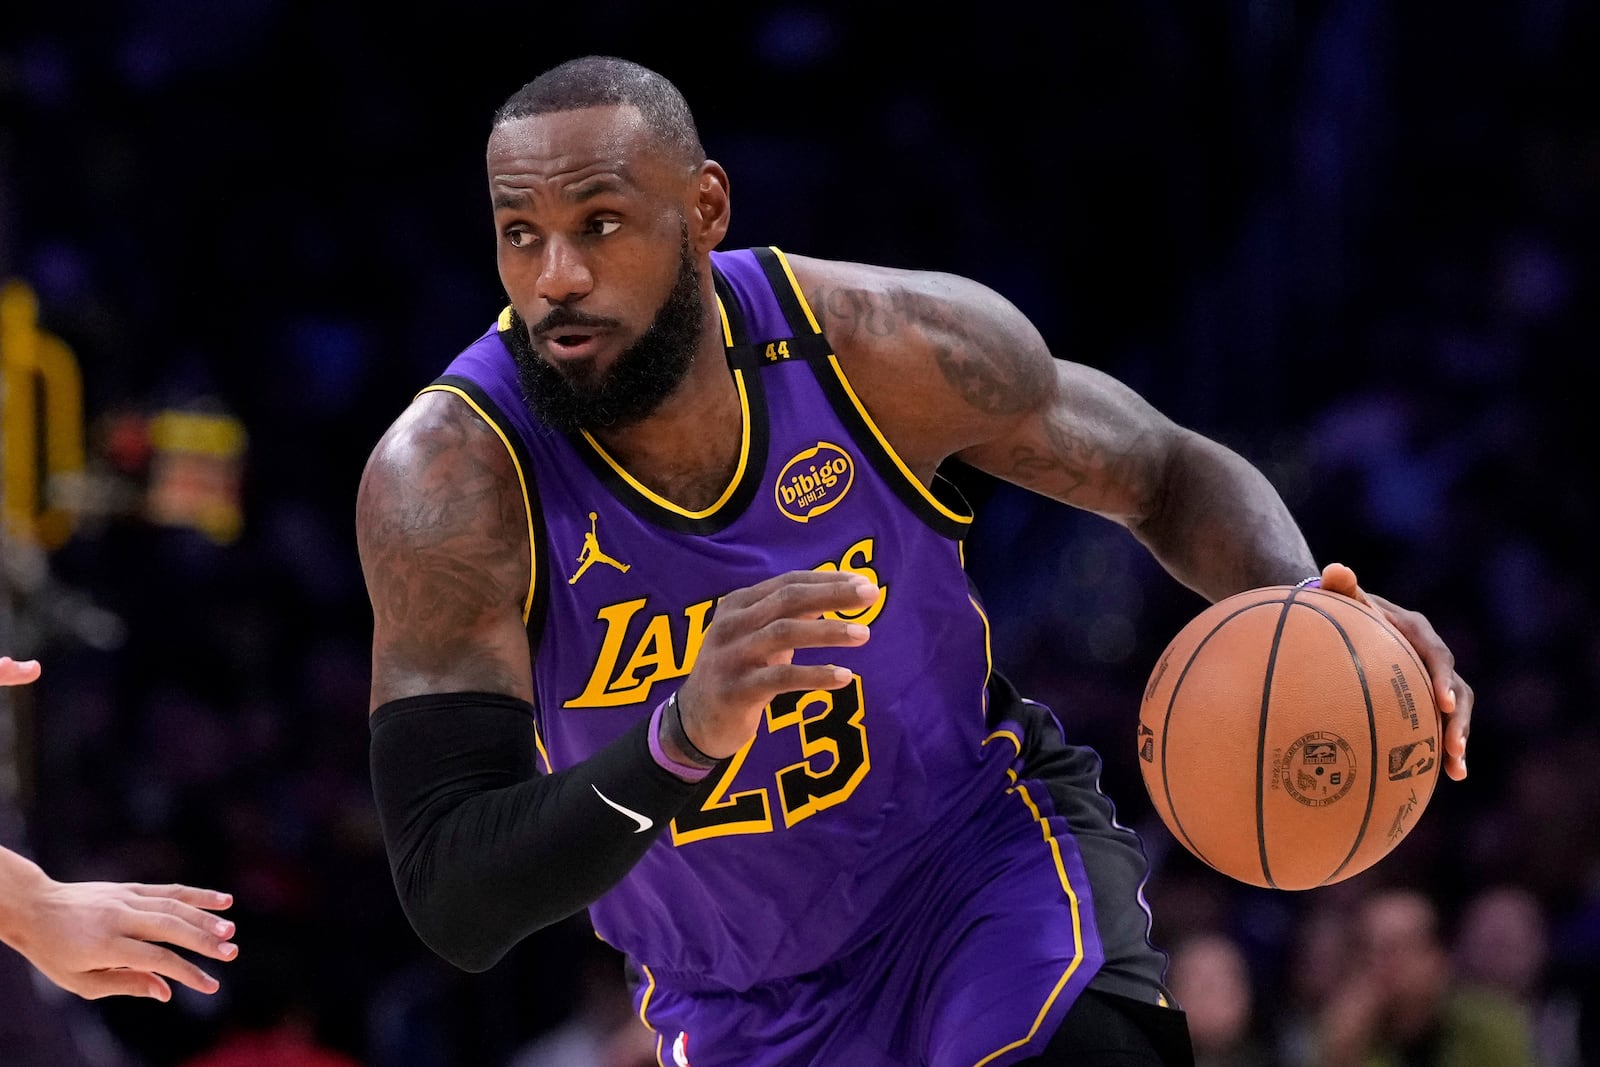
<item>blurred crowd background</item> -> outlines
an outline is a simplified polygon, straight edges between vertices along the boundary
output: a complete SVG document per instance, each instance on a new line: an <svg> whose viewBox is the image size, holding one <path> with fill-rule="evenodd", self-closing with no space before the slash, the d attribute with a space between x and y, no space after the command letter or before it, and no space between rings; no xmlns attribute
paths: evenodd
<svg viewBox="0 0 1600 1067"><path fill-rule="evenodd" d="M0 652L44 660L41 682L5 696L0 837L59 877L191 882L236 893L240 951L216 997L86 1004L33 981L14 954L0 954L0 1062L126 1067L353 1064L375 1067L632 1067L655 1056L623 999L620 966L579 917L534 936L488 974L460 974L427 953L398 912L371 802L366 763L369 614L353 544L353 498L367 452L390 420L501 308L481 159L492 109L547 65L593 51L651 64L679 83L733 185L733 230L725 247L770 243L799 253L960 272L991 284L1032 315L1056 353L1122 376L1179 421L1222 439L1258 463L1293 505L1319 558L1351 563L1368 587L1433 619L1478 693L1468 782L1441 784L1416 830L1380 865L1338 886L1297 894L1255 890L1216 875L1175 845L1150 809L1133 754L1138 692L1163 645L1204 603L1167 578L1120 528L953 469L979 510L968 562L991 611L998 664L1100 753L1121 820L1144 831L1154 867L1147 893L1206 1064L1311 1066L1338 1033L1372 1062L1484 1063L1482 1027L1537 1048L1528 1063L1600 1065L1600 566L1600 490L1590 440L1600 244L1600 11L1576 0L1444 5L1358 0L1169 0L939 9L868 3L355 4L301 0L13 1L0 10L0 279L15 280L9 313L64 341L81 371L86 455L27 502L48 521L0 553Z"/></svg>

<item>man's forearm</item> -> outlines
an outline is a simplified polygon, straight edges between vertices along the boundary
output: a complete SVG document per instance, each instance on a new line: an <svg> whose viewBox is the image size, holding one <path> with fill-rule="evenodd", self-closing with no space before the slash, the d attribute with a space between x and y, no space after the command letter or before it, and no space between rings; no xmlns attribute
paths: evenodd
<svg viewBox="0 0 1600 1067"><path fill-rule="evenodd" d="M47 879L42 870L29 859L0 846L0 942L14 946L18 943L22 924L26 922L27 903L36 895L39 886Z"/></svg>
<svg viewBox="0 0 1600 1067"><path fill-rule="evenodd" d="M373 713L371 767L375 797L396 887L405 912L420 938L442 957L467 971L484 971L521 939L588 906L621 880L702 785L670 775L651 757L645 721L581 764L546 776L537 772L531 708L507 696L464 693L396 701Z"/></svg>
<svg viewBox="0 0 1600 1067"><path fill-rule="evenodd" d="M1154 514L1131 530L1176 579L1213 602L1246 589L1275 584L1292 584L1320 570L1302 532L1278 492L1260 471L1236 453L1215 442L1187 434L1167 465Z"/></svg>

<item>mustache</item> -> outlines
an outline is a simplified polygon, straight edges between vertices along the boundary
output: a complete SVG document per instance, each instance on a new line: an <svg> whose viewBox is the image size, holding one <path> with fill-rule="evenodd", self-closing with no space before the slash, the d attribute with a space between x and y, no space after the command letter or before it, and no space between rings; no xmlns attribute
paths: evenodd
<svg viewBox="0 0 1600 1067"><path fill-rule="evenodd" d="M613 329L621 324L616 320L599 316L590 315L567 307L557 306L535 323L528 327L530 334L534 336L542 335L561 328L574 327L601 329Z"/></svg>

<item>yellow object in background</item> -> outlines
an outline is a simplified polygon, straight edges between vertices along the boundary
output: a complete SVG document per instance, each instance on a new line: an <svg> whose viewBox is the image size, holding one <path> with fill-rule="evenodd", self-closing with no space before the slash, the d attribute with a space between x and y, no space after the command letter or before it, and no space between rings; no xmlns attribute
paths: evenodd
<svg viewBox="0 0 1600 1067"><path fill-rule="evenodd" d="M11 536L51 549L62 545L72 533L75 521L74 511L61 505L58 486L84 472L85 436L81 371L70 347L38 326L38 299L26 284L12 280L0 287L0 521Z"/></svg>
<svg viewBox="0 0 1600 1067"><path fill-rule="evenodd" d="M168 409L153 416L148 427L152 456L146 516L158 525L191 527L218 544L230 543L238 537L243 527L241 492L242 467L247 435L242 423L228 414Z"/></svg>

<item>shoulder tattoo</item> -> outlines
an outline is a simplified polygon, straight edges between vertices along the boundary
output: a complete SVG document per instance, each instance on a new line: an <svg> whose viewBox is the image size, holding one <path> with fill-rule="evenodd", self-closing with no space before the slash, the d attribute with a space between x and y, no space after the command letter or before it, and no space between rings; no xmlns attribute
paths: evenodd
<svg viewBox="0 0 1600 1067"><path fill-rule="evenodd" d="M528 684L506 676L494 651L478 639L486 622L515 610L519 619L531 564L523 502L507 454L488 426L470 412L440 405L428 413L405 421L378 446L363 477L357 503L357 533L362 566L374 614L374 682L420 675L474 676L493 691L517 692Z"/></svg>
<svg viewBox="0 0 1600 1067"><path fill-rule="evenodd" d="M810 296L813 309L823 316L823 329L837 342L858 339L868 344L896 338L930 353L943 377L962 402L979 414L997 417L1013 416L1037 408L1048 387L1049 355L1037 335L1014 309L1004 315L1000 298L986 292L980 299L952 292L946 299L931 287L928 291L899 287L877 291L856 287L818 287Z"/></svg>

